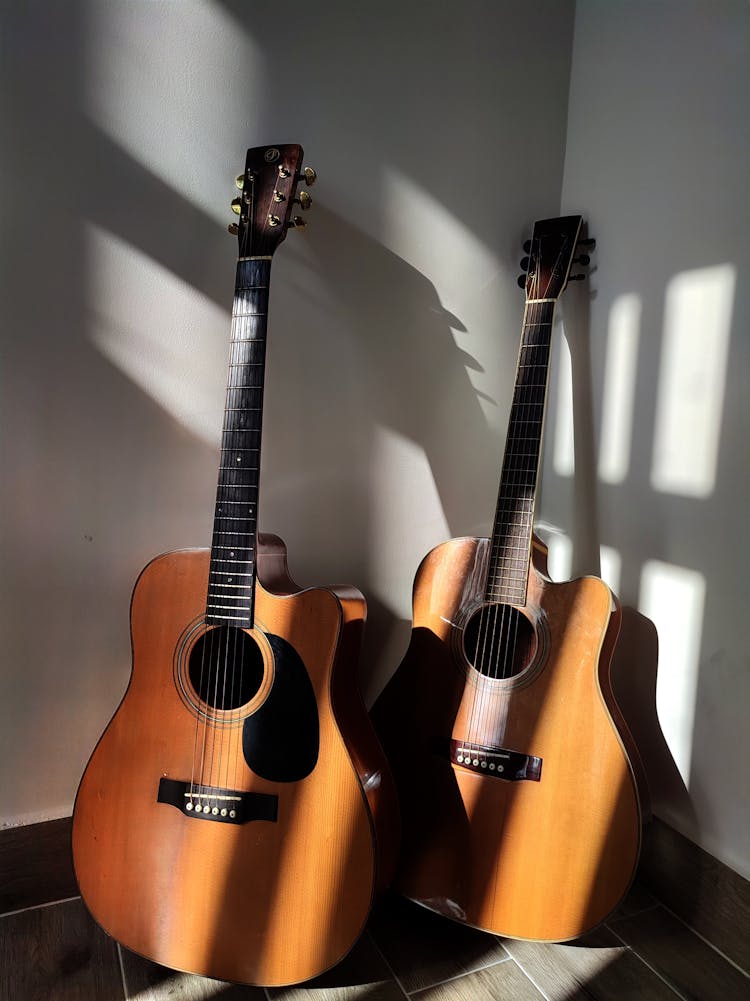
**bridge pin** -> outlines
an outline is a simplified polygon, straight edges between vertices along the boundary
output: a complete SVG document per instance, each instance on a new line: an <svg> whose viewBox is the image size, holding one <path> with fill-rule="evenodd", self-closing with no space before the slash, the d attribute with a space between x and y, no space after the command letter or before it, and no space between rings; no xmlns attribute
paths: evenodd
<svg viewBox="0 0 750 1001"><path fill-rule="evenodd" d="M197 813L201 813L203 808L201 804L197 804L195 807L195 812Z"/></svg>
<svg viewBox="0 0 750 1001"><path fill-rule="evenodd" d="M487 768L487 762L483 760L481 762L481 767L485 769Z"/></svg>
<svg viewBox="0 0 750 1001"><path fill-rule="evenodd" d="M496 766L495 765L494 763L490 763L489 765L489 769L492 770L494 770Z"/></svg>
<svg viewBox="0 0 750 1001"><path fill-rule="evenodd" d="M229 813L230 818L235 818L236 816L236 811L234 810L230 810Z"/></svg>
<svg viewBox="0 0 750 1001"><path fill-rule="evenodd" d="M475 758L472 762L473 765L476 766L479 764L479 760Z"/></svg>
<svg viewBox="0 0 750 1001"><path fill-rule="evenodd" d="M212 815L217 815L219 814L219 810L217 807L213 807L212 811Z"/></svg>
<svg viewBox="0 0 750 1001"><path fill-rule="evenodd" d="M186 805L185 809L188 811L192 811L193 809L193 805L192 801L190 801L186 803Z"/></svg>
<svg viewBox="0 0 750 1001"><path fill-rule="evenodd" d="M458 763L462 763L464 760L464 759L463 755L458 755L456 760L457 760Z"/></svg>
<svg viewBox="0 0 750 1001"><path fill-rule="evenodd" d="M222 817L226 817L228 812L226 808L222 808L220 812L220 813Z"/></svg>

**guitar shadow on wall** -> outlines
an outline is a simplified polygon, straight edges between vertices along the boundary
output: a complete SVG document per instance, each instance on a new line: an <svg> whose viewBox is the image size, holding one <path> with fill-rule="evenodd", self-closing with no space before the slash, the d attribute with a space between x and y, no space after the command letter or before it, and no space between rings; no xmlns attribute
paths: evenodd
<svg viewBox="0 0 750 1001"><path fill-rule="evenodd" d="M272 301L272 330L269 337L264 452L264 525L288 539L293 566L301 580L347 578L365 589L370 613L361 672L367 701L380 688L408 643L411 583L416 568L427 550L454 534L467 534L488 523L494 502L499 448L496 434L490 429L469 373L483 371L477 359L457 345L453 331L466 332L464 324L443 307L433 284L412 266L318 201L303 246L291 234L277 260L277 285L287 292ZM320 384L328 389L322 406ZM330 379L338 368L341 379Z"/></svg>

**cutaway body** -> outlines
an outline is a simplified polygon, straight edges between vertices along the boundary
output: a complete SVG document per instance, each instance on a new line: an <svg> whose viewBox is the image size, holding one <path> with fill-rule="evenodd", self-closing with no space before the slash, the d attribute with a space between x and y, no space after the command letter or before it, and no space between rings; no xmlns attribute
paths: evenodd
<svg viewBox="0 0 750 1001"><path fill-rule="evenodd" d="M365 924L377 888L387 879L395 857L393 803L384 761L356 689L355 662L364 615L364 600L354 589L296 589L287 574L284 545L274 536L261 543L253 630L239 630L255 648L255 680L249 700L239 706L217 692L232 676L226 671L202 700L190 654L204 634L209 550L170 552L147 565L135 586L131 610L133 672L126 695L95 750L81 782L74 811L73 846L75 869L83 898L97 923L126 947L166 966L227 980L270 986L302 981L330 967L349 951ZM283 683L286 699L275 697Z"/></svg>
<svg viewBox="0 0 750 1001"><path fill-rule="evenodd" d="M514 667L506 672L477 670L466 656L469 623L478 621L479 610L494 608L483 599L489 554L489 540L465 538L445 542L426 556L414 581L412 638L406 656L374 706L373 719L392 766L402 813L402 854L395 885L406 897L459 921L510 937L554 941L573 939L599 924L619 903L632 881L639 855L641 822L638 794L629 758L614 719L617 715L609 682L609 661L619 627L619 607L605 583L590 577L556 585L530 566L526 605L517 610L528 637ZM491 647L492 633L480 628L478 648Z"/></svg>

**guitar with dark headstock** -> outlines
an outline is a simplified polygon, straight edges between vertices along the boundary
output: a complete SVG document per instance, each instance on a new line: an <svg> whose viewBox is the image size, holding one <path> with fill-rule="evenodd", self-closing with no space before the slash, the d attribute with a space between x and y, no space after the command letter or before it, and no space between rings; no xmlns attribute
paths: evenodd
<svg viewBox="0 0 750 1001"><path fill-rule="evenodd" d="M413 633L406 656L374 706L373 717L392 766L400 797L403 844L395 885L406 896L453 919L505 936L556 941L575 938L602 922L622 899L634 875L640 849L641 811L635 777L619 727L622 721L613 698L608 670L620 623L620 604L602 580L591 577L553 584L543 571L544 555L532 532L548 381L553 316L557 302L571 277L571 264L587 265L588 255L580 255L581 217L572 216L536 222L520 282L526 294L520 351L491 539L459 538L440 545L424 558L413 584Z"/></svg>
<svg viewBox="0 0 750 1001"><path fill-rule="evenodd" d="M271 986L303 981L329 968L347 953L365 925L375 894L387 881L395 859L396 809L385 761L356 688L355 669L365 612L363 595L352 588L299 588L288 574L285 545L278 537L258 534L259 476L269 286L272 257L289 229L300 227L311 196L298 185L316 180L297 144L250 149L233 206L238 247L228 377L211 548L166 553L145 566L134 588L131 609L133 668L128 690L90 759L78 790L73 819L73 859L82 897L97 922L124 946L165 966L224 980Z"/></svg>

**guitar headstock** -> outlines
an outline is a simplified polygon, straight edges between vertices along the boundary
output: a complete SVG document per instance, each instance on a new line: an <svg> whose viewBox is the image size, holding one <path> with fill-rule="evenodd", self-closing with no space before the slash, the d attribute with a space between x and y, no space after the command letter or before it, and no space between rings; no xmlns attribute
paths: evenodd
<svg viewBox="0 0 750 1001"><path fill-rule="evenodd" d="M295 205L304 210L311 206L312 200L306 191L296 192L300 183L312 186L317 176L311 167L301 168L303 153L302 147L295 144L288 145L255 147L247 151L245 170L235 180L241 194L232 201L232 209L238 217L238 221L229 226L229 232L238 236L239 258L271 257L290 228L303 228L306 224L302 217L293 215Z"/></svg>
<svg viewBox="0 0 750 1001"><path fill-rule="evenodd" d="M532 238L523 245L527 255L521 262L524 273L518 277L518 285L525 290L527 302L536 301L554 301L558 299L570 281L581 280L586 276L582 274L570 275L572 263L587 266L590 257L585 253L575 256L578 248L586 247L592 249L596 241L592 239L581 239L582 217L577 215L544 220L535 223Z"/></svg>

